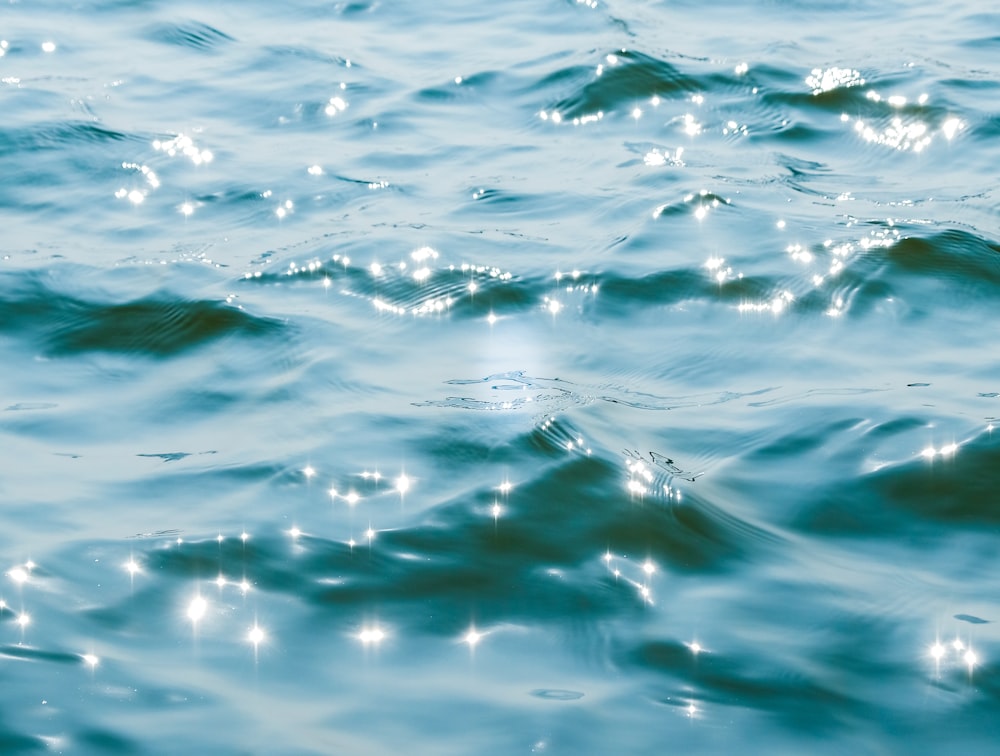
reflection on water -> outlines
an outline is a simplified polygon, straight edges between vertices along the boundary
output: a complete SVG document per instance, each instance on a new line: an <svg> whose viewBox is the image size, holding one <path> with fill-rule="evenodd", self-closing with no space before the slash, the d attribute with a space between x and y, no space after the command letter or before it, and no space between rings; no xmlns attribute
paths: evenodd
<svg viewBox="0 0 1000 756"><path fill-rule="evenodd" d="M0 45L5 118L0 130L4 243L0 256L0 499L3 503L0 655L6 672L0 732L4 752L158 753L651 752L731 753L935 752L991 752L997 737L996 472L1000 456L992 319L1000 285L994 190L998 135L988 13L970 5L805 4L603 4L598 2L400 7L374 3L122 8L99 0L77 8L12 5Z"/></svg>

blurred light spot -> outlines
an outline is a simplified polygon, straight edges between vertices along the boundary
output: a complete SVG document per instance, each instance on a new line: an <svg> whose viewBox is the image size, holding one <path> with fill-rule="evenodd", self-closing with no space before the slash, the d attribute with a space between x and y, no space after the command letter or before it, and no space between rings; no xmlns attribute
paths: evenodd
<svg viewBox="0 0 1000 756"><path fill-rule="evenodd" d="M483 635L475 630L475 628L470 628L462 640L471 647L475 647L483 637Z"/></svg>
<svg viewBox="0 0 1000 756"><path fill-rule="evenodd" d="M44 52L49 53L53 53L56 49L56 44L51 41L46 41L41 44L41 48Z"/></svg>
<svg viewBox="0 0 1000 756"><path fill-rule="evenodd" d="M359 634L358 638L362 643L366 645L374 643L376 644L382 641L385 637L384 631L377 627L363 629Z"/></svg>
<svg viewBox="0 0 1000 756"><path fill-rule="evenodd" d="M400 494L404 494L410 489L411 485L411 480L405 474L401 474L396 480L396 489Z"/></svg>
<svg viewBox="0 0 1000 756"><path fill-rule="evenodd" d="M16 567L8 572L9 577L17 583L22 584L28 580L29 576L28 572L24 569L20 567Z"/></svg>
<svg viewBox="0 0 1000 756"><path fill-rule="evenodd" d="M99 662L99 658L95 655L87 653L89 654L83 654L81 657L84 662L93 669Z"/></svg>
<svg viewBox="0 0 1000 756"><path fill-rule="evenodd" d="M326 115L333 116L345 110L347 107L346 101L339 96L335 96L330 98L326 107L325 110Z"/></svg>
<svg viewBox="0 0 1000 756"><path fill-rule="evenodd" d="M945 121L941 128L941 130L947 140L953 139L957 132L965 127L963 123L959 118L950 118Z"/></svg>
<svg viewBox="0 0 1000 756"><path fill-rule="evenodd" d="M414 261L419 262L425 261L431 259L437 259L439 255L433 248L425 246L416 250L411 253L411 257Z"/></svg>
<svg viewBox="0 0 1000 756"><path fill-rule="evenodd" d="M23 630L31 621L31 617L26 613L21 613L16 620Z"/></svg>
<svg viewBox="0 0 1000 756"><path fill-rule="evenodd" d="M200 596L196 596L190 603L187 610L187 615L192 622L196 623L202 619L207 611L207 602Z"/></svg>
<svg viewBox="0 0 1000 756"><path fill-rule="evenodd" d="M322 167L318 165L312 165L307 169L308 175L318 176L323 174L324 172Z"/></svg>
<svg viewBox="0 0 1000 756"><path fill-rule="evenodd" d="M263 629L255 624L249 631L246 639L256 647L266 639L266 635Z"/></svg>
<svg viewBox="0 0 1000 756"><path fill-rule="evenodd" d="M971 672L974 666L978 664L979 660L977 655L971 648L966 651L963 657L963 659L966 664Z"/></svg>
<svg viewBox="0 0 1000 756"><path fill-rule="evenodd" d="M693 115L687 114L683 117L684 129L685 133L691 136L697 136L701 131L701 124L697 122Z"/></svg>

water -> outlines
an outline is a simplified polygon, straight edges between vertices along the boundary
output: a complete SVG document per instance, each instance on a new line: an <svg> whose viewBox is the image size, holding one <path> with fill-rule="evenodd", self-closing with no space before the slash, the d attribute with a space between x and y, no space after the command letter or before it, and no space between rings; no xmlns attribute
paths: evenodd
<svg viewBox="0 0 1000 756"><path fill-rule="evenodd" d="M994 312L1000 298L997 185L1000 16L976 3L609 2L200 4L92 2L9 4L0 19L0 220L0 418L2 749L10 753L644 753L990 753L1000 734L1000 606L996 597L999 370Z"/></svg>

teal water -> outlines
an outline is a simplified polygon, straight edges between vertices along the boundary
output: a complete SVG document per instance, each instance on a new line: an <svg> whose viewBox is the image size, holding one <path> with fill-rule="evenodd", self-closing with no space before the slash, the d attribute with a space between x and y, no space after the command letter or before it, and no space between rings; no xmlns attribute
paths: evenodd
<svg viewBox="0 0 1000 756"><path fill-rule="evenodd" d="M394 3L90 3L9 3L0 16L0 692L0 749L5 753L863 753L993 753L1000 735L998 351L1000 16L977 3L627 2Z"/></svg>

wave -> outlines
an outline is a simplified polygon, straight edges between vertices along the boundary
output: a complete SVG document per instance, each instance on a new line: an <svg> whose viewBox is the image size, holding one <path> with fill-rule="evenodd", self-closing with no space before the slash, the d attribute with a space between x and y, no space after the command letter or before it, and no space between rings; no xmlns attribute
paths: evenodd
<svg viewBox="0 0 1000 756"><path fill-rule="evenodd" d="M159 292L123 302L104 301L73 296L48 285L41 274L5 273L6 284L0 299L0 331L28 338L50 356L63 357L92 352L108 352L160 358L171 357L225 338L252 338L271 337L286 330L286 324L280 320L254 315L221 301L191 299L168 292Z"/></svg>

